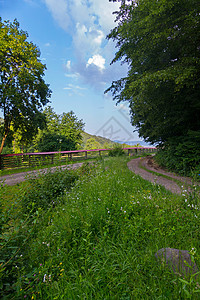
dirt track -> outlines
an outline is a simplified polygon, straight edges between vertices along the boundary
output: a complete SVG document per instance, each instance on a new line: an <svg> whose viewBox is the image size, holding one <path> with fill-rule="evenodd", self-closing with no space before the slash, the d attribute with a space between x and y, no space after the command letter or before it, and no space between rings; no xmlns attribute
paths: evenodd
<svg viewBox="0 0 200 300"><path fill-rule="evenodd" d="M0 184L2 181L4 186L5 184L9 185L14 185L21 182L25 180L32 175L34 175L38 173L43 173L45 174L47 172L48 168L46 168L44 169L31 171L25 172L9 175L1 176L0 179ZM76 164L67 165L59 167L52 167L51 170L53 171L59 168L64 169L75 169L80 167L83 163L74 163Z"/></svg>
<svg viewBox="0 0 200 300"><path fill-rule="evenodd" d="M149 157L132 159L127 165L130 170L139 175L143 178L147 180L157 184L162 185L167 189L174 193L181 194L183 189L181 185L185 187L192 184L192 182L190 178L178 176L163 169L156 165L154 161L152 156L147 156ZM10 175L0 176L0 182L3 182L3 185L7 184L8 185L14 185L23 181L27 178L33 174L37 174L39 172L46 173L48 169L41 169L43 170L38 170L21 173ZM147 171L143 167L151 171L162 174L177 180L181 181L183 183L178 185L177 183L169 179L157 175ZM76 163L71 165L61 166L62 169L68 168L69 169L75 169L80 167L84 163ZM52 171L57 169L57 167L52 167Z"/></svg>
<svg viewBox="0 0 200 300"><path fill-rule="evenodd" d="M192 182L190 178L184 177L179 176L169 172L161 168L153 161L153 157L151 156L147 156L149 157L141 158L134 159L127 163L129 169L139 175L143 178L147 180L157 184L162 185L167 189L174 193L181 194L181 193L183 189L181 186L185 187L189 185L192 185ZM164 175L172 178L173 179L178 180L183 183L182 184L178 184L174 181L152 173L147 171L145 169ZM143 167L145 168L144 170Z"/></svg>

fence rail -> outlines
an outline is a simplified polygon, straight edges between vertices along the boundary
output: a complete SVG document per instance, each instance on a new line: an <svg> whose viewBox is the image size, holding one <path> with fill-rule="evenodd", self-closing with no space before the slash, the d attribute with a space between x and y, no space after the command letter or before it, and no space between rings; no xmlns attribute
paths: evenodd
<svg viewBox="0 0 200 300"><path fill-rule="evenodd" d="M91 149L87 150L79 150L69 151L47 152L21 153L13 154L4 154L0 155L0 170L6 169L21 168L38 166L55 164L66 163L73 160L79 160L96 157L97 155L101 156L102 154L107 155L111 149ZM131 147L129 148L121 148L129 155L145 152L155 152L157 147Z"/></svg>

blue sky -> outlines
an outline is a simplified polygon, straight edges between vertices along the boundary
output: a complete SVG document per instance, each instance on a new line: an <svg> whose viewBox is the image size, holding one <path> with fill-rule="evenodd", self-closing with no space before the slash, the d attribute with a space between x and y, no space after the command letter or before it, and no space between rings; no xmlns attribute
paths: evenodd
<svg viewBox="0 0 200 300"><path fill-rule="evenodd" d="M41 52L41 61L46 64L45 81L49 84L52 91L51 105L56 113L68 112L72 110L79 119L83 119L85 126L85 131L89 133L109 138L112 140L121 140L125 142L129 140L139 140L138 136L131 125L130 120L128 105L127 103L121 103L117 107L110 94L104 95L104 91L111 85L112 81L120 78L126 75L127 70L127 66L117 63L110 65L116 51L114 42L106 40L106 36L116 24L112 12L118 10L120 2L109 2L109 0L0 0L0 15L3 20L8 20L12 21L16 18L20 24L20 28L29 33L29 40L38 46Z"/></svg>

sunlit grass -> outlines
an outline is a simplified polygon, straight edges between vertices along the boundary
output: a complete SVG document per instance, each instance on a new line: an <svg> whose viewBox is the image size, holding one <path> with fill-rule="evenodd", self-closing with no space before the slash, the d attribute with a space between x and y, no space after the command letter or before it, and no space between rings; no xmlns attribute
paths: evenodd
<svg viewBox="0 0 200 300"><path fill-rule="evenodd" d="M191 299L198 299L194 284L190 286L185 285L167 269L157 263L154 255L158 249L165 247L190 250L193 248L200 249L199 222L199 201L198 194L194 192L193 196L181 196L173 194L162 187L144 180L127 169L128 157L118 157L100 161L93 166L84 165L79 172L80 176L71 189L67 190L60 204L47 210L38 209L31 222L27 224L26 230L21 229L22 240L28 236L28 243L23 246L17 254L16 262L18 273L13 279L16 283L13 287L12 295L9 299L23 299L24 297L36 299L185 299L185 289L191 295ZM196 202L196 208L187 205L192 202ZM197 249L196 262L199 263L199 253ZM16 272L16 267L12 270Z"/></svg>

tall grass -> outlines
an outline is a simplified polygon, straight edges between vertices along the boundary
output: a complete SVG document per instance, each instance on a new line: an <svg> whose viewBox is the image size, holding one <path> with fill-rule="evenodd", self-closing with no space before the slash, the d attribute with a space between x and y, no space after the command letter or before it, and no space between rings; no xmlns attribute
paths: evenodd
<svg viewBox="0 0 200 300"><path fill-rule="evenodd" d="M154 255L159 248L168 247L190 250L196 248L195 261L199 264L200 235L199 230L199 197L197 191L189 195L185 191L182 196L175 195L157 185L149 183L133 173L126 166L128 158L124 157L118 157L104 160L92 166L85 165L80 169L78 177L73 186L65 191L65 196L53 206L47 210L39 205L33 217L28 220L22 235L19 239L17 257L14 264L8 263L2 270L2 279L5 280L5 272L13 276L9 287L3 286L2 296L6 299L143 299L198 299L199 291L194 278L186 279L173 275L167 268L157 262ZM3 238L7 231L4 225ZM23 200L21 210L23 214Z"/></svg>

